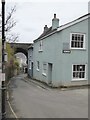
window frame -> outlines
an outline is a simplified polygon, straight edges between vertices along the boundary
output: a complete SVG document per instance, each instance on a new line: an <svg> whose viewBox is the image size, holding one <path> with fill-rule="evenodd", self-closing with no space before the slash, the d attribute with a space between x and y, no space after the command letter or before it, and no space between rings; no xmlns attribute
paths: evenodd
<svg viewBox="0 0 90 120"><path fill-rule="evenodd" d="M74 50L72 49L79 50L77 49L81 50L86 49L85 40L86 42L86 34L84 33L77 33L73 32L71 33L70 34L70 49ZM84 37L83 44L83 48L79 47L81 48L77 47L71 47L72 38L72 34L76 35L74 34L76 34L85 36Z"/></svg>
<svg viewBox="0 0 90 120"><path fill-rule="evenodd" d="M42 74L45 76L47 76L47 72L46 74L47 68L47 63L45 62L43 62L42 67ZM44 65L46 65L46 69L44 69Z"/></svg>
<svg viewBox="0 0 90 120"><path fill-rule="evenodd" d="M72 81L78 81L87 80L86 77L86 73L87 69L86 71L87 67L87 64L72 64ZM73 71L74 73L73 69L73 65L85 65L85 77L83 78L73 78ZM77 72L78 72L78 71L77 70Z"/></svg>
<svg viewBox="0 0 90 120"><path fill-rule="evenodd" d="M32 63L30 59L29 63L29 67L30 71L32 66L31 65L31 63Z"/></svg>
<svg viewBox="0 0 90 120"><path fill-rule="evenodd" d="M36 70L39 71L40 69L40 62L38 60L36 63L37 67L36 65Z"/></svg>
<svg viewBox="0 0 90 120"><path fill-rule="evenodd" d="M39 52L42 52L43 50L43 42L44 41L40 40L39 45Z"/></svg>

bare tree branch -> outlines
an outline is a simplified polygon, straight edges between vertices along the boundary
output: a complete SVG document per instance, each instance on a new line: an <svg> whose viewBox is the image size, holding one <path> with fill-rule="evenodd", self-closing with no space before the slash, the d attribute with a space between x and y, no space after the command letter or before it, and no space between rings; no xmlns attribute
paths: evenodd
<svg viewBox="0 0 90 120"><path fill-rule="evenodd" d="M15 4L7 14L7 16L5 22L5 26L6 38L10 43L10 41L14 42L18 40L18 35L13 34L9 34L8 36L8 34L16 24L16 22L13 18L13 15L16 11L16 6ZM0 20L0 34L2 31L2 23L1 25L2 20ZM1 19L2 14L1 12L0 17Z"/></svg>
<svg viewBox="0 0 90 120"><path fill-rule="evenodd" d="M19 35L17 34L11 34L7 36L6 37L7 41L10 42L18 42Z"/></svg>
<svg viewBox="0 0 90 120"><path fill-rule="evenodd" d="M16 6L15 5L12 9L11 7L11 11L9 12L7 16L5 25L9 23L7 22L10 21L13 15L13 14L16 10Z"/></svg>

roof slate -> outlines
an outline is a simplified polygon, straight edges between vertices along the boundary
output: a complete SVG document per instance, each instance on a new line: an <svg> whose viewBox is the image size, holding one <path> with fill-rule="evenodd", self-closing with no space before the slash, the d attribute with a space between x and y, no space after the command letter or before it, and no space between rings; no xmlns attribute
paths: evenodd
<svg viewBox="0 0 90 120"><path fill-rule="evenodd" d="M53 32L57 30L58 29L53 29L53 31L51 26L50 29L49 27L47 31L42 33L37 39L39 39Z"/></svg>
<svg viewBox="0 0 90 120"><path fill-rule="evenodd" d="M35 42L44 37L50 34L51 33L55 32L56 30L57 32L57 28L52 30L52 27L48 28L48 30L44 32L35 40L33 41ZM72 21L58 27L59 28L69 24L74 22L80 19L82 19L82 18L87 16L90 15L90 13L89 13L87 14L86 14Z"/></svg>

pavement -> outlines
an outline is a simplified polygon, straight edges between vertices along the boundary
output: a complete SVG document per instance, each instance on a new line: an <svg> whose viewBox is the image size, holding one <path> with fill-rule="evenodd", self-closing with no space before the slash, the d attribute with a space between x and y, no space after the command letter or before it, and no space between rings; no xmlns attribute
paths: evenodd
<svg viewBox="0 0 90 120"><path fill-rule="evenodd" d="M49 87L44 84L33 80L26 77L26 75L19 75L19 76L12 78L12 79L9 86L9 98L10 104L13 110L13 111L9 108L7 109L10 109L11 113L9 111L7 117L10 118L16 118L14 117L21 118L88 118L88 90L87 88L73 89L67 89L63 90L59 89L53 89Z"/></svg>
<svg viewBox="0 0 90 120"><path fill-rule="evenodd" d="M31 79L31 78L26 75L28 74L23 74L24 80L29 83L31 83L31 82L43 88L44 89L53 89L65 91L69 90L80 89L85 89L90 87L90 86L86 85L72 86L64 86L58 87L54 87L45 83L45 82L34 79Z"/></svg>

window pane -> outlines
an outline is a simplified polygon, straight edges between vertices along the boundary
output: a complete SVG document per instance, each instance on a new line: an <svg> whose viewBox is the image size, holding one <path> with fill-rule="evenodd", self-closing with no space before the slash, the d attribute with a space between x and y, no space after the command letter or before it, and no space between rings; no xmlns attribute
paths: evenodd
<svg viewBox="0 0 90 120"><path fill-rule="evenodd" d="M72 40L74 40L74 34L72 34Z"/></svg>
<svg viewBox="0 0 90 120"><path fill-rule="evenodd" d="M74 41L71 42L71 47L76 47L74 45Z"/></svg>
<svg viewBox="0 0 90 120"><path fill-rule="evenodd" d="M80 71L83 71L83 67L84 66L80 65Z"/></svg>
<svg viewBox="0 0 90 120"><path fill-rule="evenodd" d="M47 64L45 63L43 63L43 73L47 74L46 73L47 67Z"/></svg>
<svg viewBox="0 0 90 120"><path fill-rule="evenodd" d="M37 61L37 69L39 69L39 61Z"/></svg>
<svg viewBox="0 0 90 120"><path fill-rule="evenodd" d="M80 71L79 66L78 64L77 67L77 71Z"/></svg>
<svg viewBox="0 0 90 120"><path fill-rule="evenodd" d="M73 78L77 77L75 76L75 72L73 72Z"/></svg>
<svg viewBox="0 0 90 120"><path fill-rule="evenodd" d="M83 42L81 42L81 48L83 48Z"/></svg>
<svg viewBox="0 0 90 120"><path fill-rule="evenodd" d="M85 72L82 72L82 78L85 78Z"/></svg>
<svg viewBox="0 0 90 120"><path fill-rule="evenodd" d="M75 47L77 47L77 42L75 42Z"/></svg>
<svg viewBox="0 0 90 120"><path fill-rule="evenodd" d="M80 41L80 35L78 35L78 41Z"/></svg>
<svg viewBox="0 0 90 120"><path fill-rule="evenodd" d="M46 70L46 64L43 64L43 69Z"/></svg>
<svg viewBox="0 0 90 120"><path fill-rule="evenodd" d="M76 47L78 47L78 42L76 42Z"/></svg>
<svg viewBox="0 0 90 120"><path fill-rule="evenodd" d="M78 45L77 46L79 49L79 42L77 42Z"/></svg>
<svg viewBox="0 0 90 120"><path fill-rule="evenodd" d="M82 78L82 73L80 71L79 78Z"/></svg>
<svg viewBox="0 0 90 120"><path fill-rule="evenodd" d="M77 42L77 34L75 34L75 39Z"/></svg>
<svg viewBox="0 0 90 120"><path fill-rule="evenodd" d="M78 72L75 73L76 78L78 78Z"/></svg>
<svg viewBox="0 0 90 120"><path fill-rule="evenodd" d="M85 71L85 66L84 64L82 70Z"/></svg>
<svg viewBox="0 0 90 120"><path fill-rule="evenodd" d="M73 65L73 71L75 71L75 65Z"/></svg>
<svg viewBox="0 0 90 120"><path fill-rule="evenodd" d="M81 42L79 42L79 48L81 48Z"/></svg>
<svg viewBox="0 0 90 120"><path fill-rule="evenodd" d="M84 37L84 35L81 35L81 41L83 41Z"/></svg>

